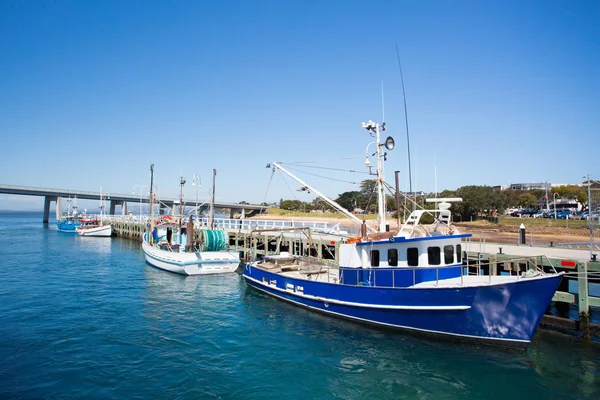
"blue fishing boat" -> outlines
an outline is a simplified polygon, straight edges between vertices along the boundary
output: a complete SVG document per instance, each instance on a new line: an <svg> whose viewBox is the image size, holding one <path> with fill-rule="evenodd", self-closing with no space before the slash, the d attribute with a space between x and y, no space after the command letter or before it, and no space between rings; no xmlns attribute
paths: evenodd
<svg viewBox="0 0 600 400"><path fill-rule="evenodd" d="M59 231L63 232L72 233L76 233L76 228L82 225L82 215L78 213L77 209L76 198L72 200L70 199L67 200L70 204L66 212L63 213L61 217L57 219L56 224Z"/></svg>
<svg viewBox="0 0 600 400"><path fill-rule="evenodd" d="M72 233L76 233L76 228L82 225L80 216L77 214L70 214L68 215L64 215L58 220L56 222L57 227L59 231L63 232Z"/></svg>
<svg viewBox="0 0 600 400"><path fill-rule="evenodd" d="M384 143L380 143L378 124L370 122L362 125L376 138L377 150L378 232L367 234L365 224L342 207L286 170L280 163L272 163L273 167L287 174L316 195L362 225L360 237L347 238L338 246L337 262L323 260L308 256L306 251L301 254L282 253L267 255L244 265L243 277L249 286L279 299L333 316L347 318L358 322L407 330L422 334L440 335L465 340L474 340L496 345L525 348L531 340L562 278L563 273L547 273L538 269L508 276L484 275L464 275L463 270L463 254L461 243L471 234L461 234L451 223L451 203L462 199L430 199L437 205L435 210L418 209L412 212L397 232L386 232L383 169L385 154L381 147L391 150L395 144L390 136Z"/></svg>

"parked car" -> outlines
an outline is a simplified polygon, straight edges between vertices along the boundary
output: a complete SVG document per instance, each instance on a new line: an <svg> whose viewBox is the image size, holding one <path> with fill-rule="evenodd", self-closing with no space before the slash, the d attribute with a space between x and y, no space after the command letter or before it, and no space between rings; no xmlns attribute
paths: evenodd
<svg viewBox="0 0 600 400"><path fill-rule="evenodd" d="M530 209L526 209L522 210L521 214L522 216L533 217L536 213L537 215L538 210L533 208L528 208Z"/></svg>
<svg viewBox="0 0 600 400"><path fill-rule="evenodd" d="M553 209L548 210L544 211L543 216L543 218L554 218L555 212L555 210ZM559 212L558 210L557 213Z"/></svg>
<svg viewBox="0 0 600 400"><path fill-rule="evenodd" d="M573 213L572 212L571 210L564 210L559 213L557 213L556 218L558 219L562 219L571 218Z"/></svg>
<svg viewBox="0 0 600 400"><path fill-rule="evenodd" d="M542 209L538 210L536 214L533 215L533 218L540 218L544 217L545 212L547 212L547 210L540 210Z"/></svg>

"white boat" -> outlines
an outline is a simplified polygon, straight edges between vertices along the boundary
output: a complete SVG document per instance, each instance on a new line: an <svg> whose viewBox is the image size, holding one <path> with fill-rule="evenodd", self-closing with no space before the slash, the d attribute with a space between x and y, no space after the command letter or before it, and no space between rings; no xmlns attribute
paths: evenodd
<svg viewBox="0 0 600 400"><path fill-rule="evenodd" d="M110 224L105 225L103 222L103 213L104 205L103 201L102 188L100 191L100 218L93 218L81 219L81 225L77 226L75 230L77 234L81 236L98 237L112 237L112 228Z"/></svg>
<svg viewBox="0 0 600 400"><path fill-rule="evenodd" d="M173 224L169 223L165 225L157 225L152 228L153 236L145 231L142 245L146 260L151 265L160 269L185 275L200 275L230 273L235 272L240 263L239 253L227 250L227 244L224 238L228 237L226 232L219 230L200 230L200 236L204 238L201 243L191 243L187 245L188 239L187 230L179 230L177 223Z"/></svg>
<svg viewBox="0 0 600 400"><path fill-rule="evenodd" d="M154 267L171 272L186 275L201 275L231 273L236 271L240 264L239 252L228 250L229 245L228 234L222 230L212 230L204 229L199 231L198 240L194 240L194 221L191 215L186 224L183 224L182 209L181 205L179 217L159 217L152 220L150 230L144 233L142 245L146 261ZM181 187L186 181L182 178L180 183ZM152 211L152 195L151 193L150 207Z"/></svg>
<svg viewBox="0 0 600 400"><path fill-rule="evenodd" d="M76 228L77 234L81 236L102 237L112 237L112 229L111 225L102 225L100 221L96 219L91 220L81 220L82 224Z"/></svg>

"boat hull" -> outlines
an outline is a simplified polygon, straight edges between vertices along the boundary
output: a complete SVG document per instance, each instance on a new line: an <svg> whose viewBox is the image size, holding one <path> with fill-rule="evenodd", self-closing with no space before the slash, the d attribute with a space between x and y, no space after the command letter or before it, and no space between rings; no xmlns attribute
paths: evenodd
<svg viewBox="0 0 600 400"><path fill-rule="evenodd" d="M80 236L97 237L110 237L112 234L112 229L110 225L101 226L90 228L77 228L76 231Z"/></svg>
<svg viewBox="0 0 600 400"><path fill-rule="evenodd" d="M76 229L81 225L81 222L70 220L66 220L68 221L58 221L56 222L57 226L57 229L62 232L71 233L76 233Z"/></svg>
<svg viewBox="0 0 600 400"><path fill-rule="evenodd" d="M430 334L447 336L467 340L482 341L497 345L525 348L530 341L562 277L561 274L531 278L514 279L503 283L473 286L439 288L431 287L417 287L393 288L343 285L299 279L270 272L245 264L243 276L249 286L280 299L324 313L366 323Z"/></svg>
<svg viewBox="0 0 600 400"><path fill-rule="evenodd" d="M147 234L146 232L142 245L147 263L156 268L175 273L186 275L205 275L231 273L235 272L240 264L239 255L235 252L225 251L203 252L177 252L162 250L146 242Z"/></svg>

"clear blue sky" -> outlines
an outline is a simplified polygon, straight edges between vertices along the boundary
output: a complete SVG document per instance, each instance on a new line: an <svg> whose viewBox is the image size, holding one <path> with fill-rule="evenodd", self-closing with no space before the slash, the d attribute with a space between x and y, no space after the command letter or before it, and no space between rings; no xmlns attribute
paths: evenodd
<svg viewBox="0 0 600 400"><path fill-rule="evenodd" d="M395 46L399 46L406 87L415 190L433 191L436 168L438 190L455 189L464 185L495 185L525 182L579 183L586 173L599 180L600 65L600 1L62 1L5 1L0 2L0 122L3 154L0 160L0 183L120 193L131 193L135 185L149 184L149 165L153 163L161 196L177 196L179 175L187 177L186 200L195 198L195 190L190 184L195 173L202 176L201 198L208 198L212 168L217 168L217 200L258 202L292 198L311 200L277 176L266 194L270 173L264 166L269 161L320 161L356 157L350 167L361 170L369 137L360 122L382 119L381 82L384 86L387 134L394 136L398 147L388 154L386 180L393 182L393 170L400 170L402 189L407 189L407 158L402 91ZM332 197L358 186L335 181L321 181L303 177ZM0 208L41 208L42 199L20 199L0 194ZM361 180L367 176L340 177L346 180Z"/></svg>

